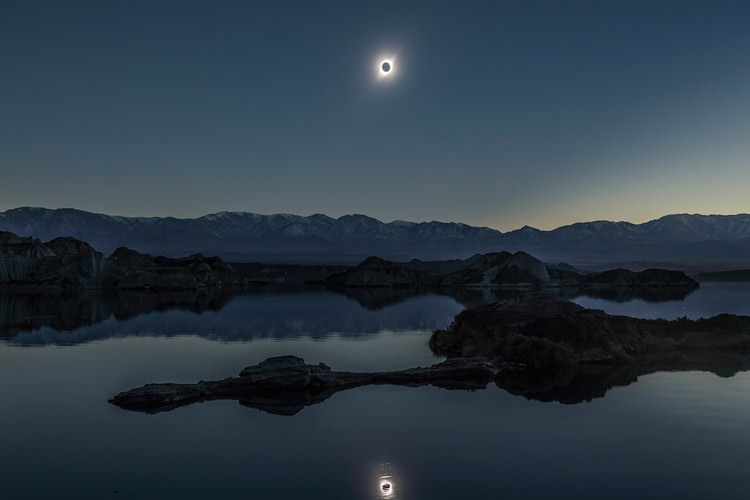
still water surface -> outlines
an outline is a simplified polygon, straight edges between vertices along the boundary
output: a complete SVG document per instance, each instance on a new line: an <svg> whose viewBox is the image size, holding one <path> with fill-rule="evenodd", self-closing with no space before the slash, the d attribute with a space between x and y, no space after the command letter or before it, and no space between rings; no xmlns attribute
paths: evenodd
<svg viewBox="0 0 750 500"><path fill-rule="evenodd" d="M213 307L159 308L150 312L111 316L107 304L86 308L70 298L65 330L44 325L49 315L26 299L4 299L0 356L0 498L180 498L305 499L578 498L748 498L750 479L750 371L726 378L703 372L659 373L640 377L636 383L610 389L605 397L574 405L528 400L492 386L476 392L381 386L342 392L293 416L276 416L240 406L236 401L214 401L155 415L123 411L106 402L117 392L154 381L190 382L234 375L243 367L277 354L293 354L343 370L387 370L436 363L426 344L432 329L446 325L463 306L450 297L430 295L410 298L390 305L363 303L328 291L241 295ZM720 312L750 313L750 285L706 284L683 301L652 303L637 300L621 303L581 297L575 301L612 312L645 317L705 316ZM34 317L34 331L17 326L18 318Z"/></svg>

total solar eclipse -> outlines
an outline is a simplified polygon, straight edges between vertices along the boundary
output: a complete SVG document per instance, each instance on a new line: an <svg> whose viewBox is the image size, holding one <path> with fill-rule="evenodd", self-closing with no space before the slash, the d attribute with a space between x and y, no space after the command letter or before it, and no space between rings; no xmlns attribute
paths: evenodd
<svg viewBox="0 0 750 500"><path fill-rule="evenodd" d="M387 59L380 62L380 72L381 76L386 76L392 73L394 68L392 60Z"/></svg>

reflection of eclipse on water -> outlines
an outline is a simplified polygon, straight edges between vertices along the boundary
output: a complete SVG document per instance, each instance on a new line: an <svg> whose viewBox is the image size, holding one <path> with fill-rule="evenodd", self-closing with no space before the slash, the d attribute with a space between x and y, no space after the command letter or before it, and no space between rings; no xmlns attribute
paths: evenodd
<svg viewBox="0 0 750 500"><path fill-rule="evenodd" d="M395 493L395 490L392 479L392 476L388 475L384 475L379 477L379 494L381 498L386 499L392 499Z"/></svg>

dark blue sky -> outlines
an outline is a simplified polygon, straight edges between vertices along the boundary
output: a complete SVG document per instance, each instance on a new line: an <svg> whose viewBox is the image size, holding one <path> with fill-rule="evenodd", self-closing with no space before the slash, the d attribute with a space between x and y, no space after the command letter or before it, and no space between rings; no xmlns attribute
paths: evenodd
<svg viewBox="0 0 750 500"><path fill-rule="evenodd" d="M750 2L629 1L617 2L258 2L35 2L4 0L0 10L0 210L23 205L78 208L115 214L193 216L224 210L330 214L363 213L385 220L452 220L509 230L526 224L547 228L575 221L605 218L638 222L673 212L730 213L750 211ZM385 81L373 71L381 56L393 56L395 73Z"/></svg>

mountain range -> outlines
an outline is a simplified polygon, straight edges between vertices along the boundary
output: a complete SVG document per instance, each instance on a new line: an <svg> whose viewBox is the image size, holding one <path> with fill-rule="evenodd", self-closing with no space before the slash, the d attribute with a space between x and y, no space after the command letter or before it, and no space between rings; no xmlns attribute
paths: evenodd
<svg viewBox="0 0 750 500"><path fill-rule="evenodd" d="M293 263L332 263L353 264L372 254L395 261L466 258L476 253L526 251L547 262L563 261L585 268L595 269L628 262L631 268L644 268L657 263L662 267L711 270L750 267L750 214L722 215L674 214L640 224L625 222L599 221L577 223L546 231L527 226L504 233L494 229L449 222L410 222L398 220L386 223L364 215L350 215L334 218L321 214L306 216L283 214L264 215L246 212L222 212L195 218L113 216L66 208L56 209L23 207L0 212L0 229L46 241L63 236L72 236L87 242L107 255L122 246L153 254L176 256L200 252L219 255L230 261Z"/></svg>

